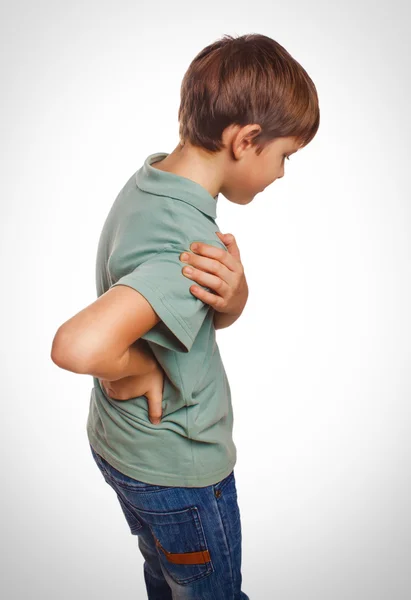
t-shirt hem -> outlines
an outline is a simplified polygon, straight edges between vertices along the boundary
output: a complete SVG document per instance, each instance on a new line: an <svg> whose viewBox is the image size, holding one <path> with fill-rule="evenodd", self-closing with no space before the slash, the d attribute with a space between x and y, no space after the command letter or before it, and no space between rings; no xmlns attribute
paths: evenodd
<svg viewBox="0 0 411 600"><path fill-rule="evenodd" d="M217 483L229 475L233 470L236 463L236 458L223 468L201 477L195 476L181 476L181 474L174 474L149 471L130 466L119 461L107 452L106 448L102 447L98 439L88 430L87 432L89 441L95 452L102 456L109 464L122 473L134 479L153 485L168 485L172 487L206 487Z"/></svg>

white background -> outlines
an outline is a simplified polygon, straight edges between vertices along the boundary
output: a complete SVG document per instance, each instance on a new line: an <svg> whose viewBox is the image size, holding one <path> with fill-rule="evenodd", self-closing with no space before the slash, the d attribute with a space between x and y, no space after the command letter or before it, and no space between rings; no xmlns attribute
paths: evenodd
<svg viewBox="0 0 411 600"><path fill-rule="evenodd" d="M246 206L238 206L219 196L217 222L222 231L236 235L251 292L240 321L216 334L232 390L238 460L235 470L243 530L243 589L252 600L406 600L411 597L410 548L411 539L410 346L410 74L410 11L407 2L271 2L145 2L74 1L6 2L1 8L1 250L3 281L2 302L2 598L42 600L144 598L143 561L112 490L105 483L90 454L85 428L93 378L61 370L50 360L51 341L60 325L96 299L94 272L97 243L106 215L123 184L152 152L172 152L178 141L177 113L181 80L195 54L224 34L262 33L276 39L302 64L318 87L322 122L315 140L286 163L286 174Z"/></svg>

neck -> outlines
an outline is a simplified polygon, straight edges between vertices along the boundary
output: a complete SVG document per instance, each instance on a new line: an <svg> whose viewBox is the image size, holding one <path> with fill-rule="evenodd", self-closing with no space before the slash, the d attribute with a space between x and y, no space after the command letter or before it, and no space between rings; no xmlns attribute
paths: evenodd
<svg viewBox="0 0 411 600"><path fill-rule="evenodd" d="M151 165L152 167L184 177L194 181L203 187L214 197L219 193L220 189L219 173L220 157L219 153L211 153L190 144L181 145L180 142L173 151L164 159Z"/></svg>

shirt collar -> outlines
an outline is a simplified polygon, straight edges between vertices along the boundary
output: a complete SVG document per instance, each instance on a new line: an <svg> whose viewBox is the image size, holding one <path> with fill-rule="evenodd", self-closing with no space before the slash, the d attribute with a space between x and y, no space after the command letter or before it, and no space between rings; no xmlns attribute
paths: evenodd
<svg viewBox="0 0 411 600"><path fill-rule="evenodd" d="M157 162L168 156L168 153L161 152L149 155L145 160L143 166L136 172L135 177L137 187L146 192L161 196L170 197L177 199L192 205L215 220L217 215L216 210L218 198L218 194L214 197L202 186L195 181L179 175L157 169L151 166L152 162Z"/></svg>

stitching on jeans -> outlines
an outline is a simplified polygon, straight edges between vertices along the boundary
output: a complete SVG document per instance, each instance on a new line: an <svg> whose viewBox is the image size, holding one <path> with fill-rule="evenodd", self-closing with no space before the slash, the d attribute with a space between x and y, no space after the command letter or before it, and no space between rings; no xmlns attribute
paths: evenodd
<svg viewBox="0 0 411 600"><path fill-rule="evenodd" d="M234 582L233 577L234 577L233 573L232 554L229 547L227 533L221 513L220 508L220 504L216 497L215 502L217 506L218 513L224 534L224 541L226 548L227 552L230 571L230 579L232 587L232 598L234 598Z"/></svg>

